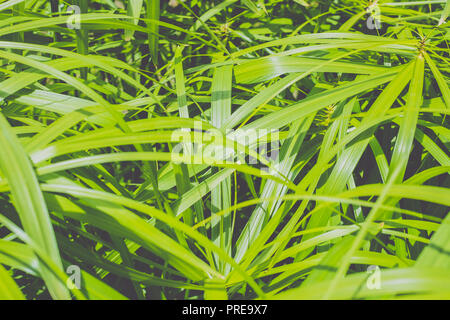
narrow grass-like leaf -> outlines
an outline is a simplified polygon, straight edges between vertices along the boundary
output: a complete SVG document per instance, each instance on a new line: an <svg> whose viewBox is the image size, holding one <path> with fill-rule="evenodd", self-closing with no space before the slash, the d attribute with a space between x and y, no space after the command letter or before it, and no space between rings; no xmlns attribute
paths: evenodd
<svg viewBox="0 0 450 320"><path fill-rule="evenodd" d="M52 259L58 267L62 268L61 260L53 229L45 202L36 176L30 161L17 138L11 131L10 126L2 114L0 117L0 140L3 150L0 156L0 167L8 182L14 202L16 208L25 231ZM68 291L64 284L54 277L44 264L40 264L40 271L53 297L63 299L68 299L69 295Z"/></svg>
<svg viewBox="0 0 450 320"><path fill-rule="evenodd" d="M20 290L17 284L12 278L9 274L7 270L0 264L0 299L3 300L24 300L25 298L23 294Z"/></svg>

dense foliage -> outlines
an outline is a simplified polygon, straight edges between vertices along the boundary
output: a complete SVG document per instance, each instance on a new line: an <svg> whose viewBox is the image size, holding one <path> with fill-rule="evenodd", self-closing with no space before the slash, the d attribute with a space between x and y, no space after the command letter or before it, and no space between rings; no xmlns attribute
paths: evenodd
<svg viewBox="0 0 450 320"><path fill-rule="evenodd" d="M37 0L0 0L0 298L7 299L346 299L450 299L449 130L449 1L255 0L195 0L189 1L129 0L53 1ZM230 147L224 151L222 138ZM225 162L222 152L230 151Z"/></svg>

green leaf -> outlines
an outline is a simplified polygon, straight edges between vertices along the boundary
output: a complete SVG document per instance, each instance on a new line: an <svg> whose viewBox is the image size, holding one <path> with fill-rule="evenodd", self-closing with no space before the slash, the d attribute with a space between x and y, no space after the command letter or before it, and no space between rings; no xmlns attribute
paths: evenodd
<svg viewBox="0 0 450 320"><path fill-rule="evenodd" d="M441 268L447 271L450 267L450 214L447 214L447 216L442 222L438 230L433 235L429 244L422 252L418 258L415 266L420 268L424 267L437 268Z"/></svg>
<svg viewBox="0 0 450 320"><path fill-rule="evenodd" d="M23 294L16 283L5 268L0 264L0 299L3 300L25 300L25 298Z"/></svg>
<svg viewBox="0 0 450 320"><path fill-rule="evenodd" d="M154 65L158 65L159 43L159 38L158 34L159 30L159 24L155 22L160 20L160 0L146 0L147 19L151 20L147 23L148 29L149 27L148 42L149 48L152 59Z"/></svg>
<svg viewBox="0 0 450 320"><path fill-rule="evenodd" d="M231 180L228 176L216 187L211 189L211 238L214 243L230 254L232 246L233 226L231 213L218 217L212 216L220 211L225 210L231 206ZM231 114L232 79L233 69L233 65L227 65L215 69L212 83L211 94L211 124L217 128L222 127ZM225 271L225 267L215 255L216 263L220 271ZM222 143L222 147L216 149L219 154L227 152Z"/></svg>
<svg viewBox="0 0 450 320"><path fill-rule="evenodd" d="M50 219L46 204L33 168L29 159L16 136L11 132L11 128L9 124L2 114L0 114L0 140L3 150L0 156L0 168L7 180L11 190L11 194L17 211L25 231L41 248L53 261L58 267L62 269L62 264L52 225ZM40 263L40 271L53 297L60 299L70 299L68 290L63 283L60 282L44 264Z"/></svg>
<svg viewBox="0 0 450 320"><path fill-rule="evenodd" d="M143 5L143 0L130 0L129 2L128 0L127 10L127 14L134 19L131 20L133 24L137 25L139 21L142 7ZM130 41L133 36L134 32L134 30L127 29L126 31L125 29L125 39L126 41Z"/></svg>

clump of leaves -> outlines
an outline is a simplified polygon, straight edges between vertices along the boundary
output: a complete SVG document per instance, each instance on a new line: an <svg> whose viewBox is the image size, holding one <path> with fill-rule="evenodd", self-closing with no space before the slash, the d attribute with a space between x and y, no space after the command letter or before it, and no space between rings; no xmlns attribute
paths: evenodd
<svg viewBox="0 0 450 320"><path fill-rule="evenodd" d="M449 90L448 1L393 2L381 1L222 1L76 1L0 0L0 145L0 299L234 299L247 298L294 299L450 298L449 131ZM205 151L207 146L220 146L210 132L221 132L237 151L227 164ZM190 135L201 137L205 144L197 144L193 158L184 153L181 161L174 161L172 151ZM263 132L244 141L238 139L250 132ZM375 269L379 283L372 283Z"/></svg>

